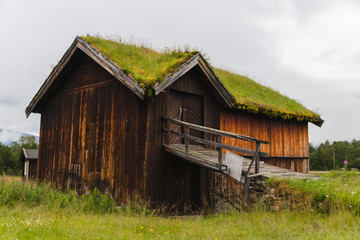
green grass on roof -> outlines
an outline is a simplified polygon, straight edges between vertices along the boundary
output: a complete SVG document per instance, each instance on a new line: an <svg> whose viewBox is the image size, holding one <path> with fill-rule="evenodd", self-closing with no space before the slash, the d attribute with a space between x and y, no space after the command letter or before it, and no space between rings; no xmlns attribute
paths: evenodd
<svg viewBox="0 0 360 240"><path fill-rule="evenodd" d="M107 57L119 67L120 67L122 71L130 76L144 88L155 85L155 83L163 81L166 76L172 73L193 56L199 53L195 51L191 52L177 50L169 51L169 50L160 52L146 47L129 44L118 41L109 40L91 36L81 37Z"/></svg>
<svg viewBox="0 0 360 240"><path fill-rule="evenodd" d="M123 72L127 74L140 84L141 87L151 95L154 84L163 81L165 77L176 71L184 63L199 52L195 51L192 52L188 51L174 50L158 51L142 46L90 36L81 37L117 65ZM249 78L220 69L213 68L214 72L223 83L228 90L236 98L236 104L235 108L248 112L264 115L271 118L292 119L299 121L305 121L312 122L320 126L323 121L319 115L307 109L297 102L269 88L259 84Z"/></svg>
<svg viewBox="0 0 360 240"><path fill-rule="evenodd" d="M256 82L247 77L227 71L221 69L213 68L215 73L229 91L236 99L236 108L255 113L261 113L274 118L289 119L295 118L299 121L309 121L316 122L321 119L319 115L307 109L296 101L275 91Z"/></svg>

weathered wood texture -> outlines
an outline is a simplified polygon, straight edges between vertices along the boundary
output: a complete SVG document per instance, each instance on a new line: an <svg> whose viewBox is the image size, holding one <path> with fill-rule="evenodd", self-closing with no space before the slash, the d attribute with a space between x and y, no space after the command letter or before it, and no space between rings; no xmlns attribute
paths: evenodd
<svg viewBox="0 0 360 240"><path fill-rule="evenodd" d="M167 139L162 130L162 115L178 119L180 107L186 109L184 115L179 114L181 119L208 127L246 135L271 142L261 148L261 152L269 152L271 157L287 156L308 157L307 125L286 121L273 121L226 109L223 105L219 95L198 66L196 66L163 91L151 99L142 100L135 94L85 54L77 50L62 71L58 78L36 107L42 115L40 137L38 168L38 176L41 180L47 179L61 186L73 185L81 182L88 186L110 190L120 201L135 193L150 199L155 204L175 205L177 209L182 210L188 205L200 206L205 202L214 207L219 188L237 183L226 177L216 174L213 170L198 166L166 152L161 147L163 141L181 144L181 140ZM298 171L303 171L308 168L308 159L273 159L266 162ZM221 143L247 148L255 149L255 143L244 143L240 140L229 140L224 136ZM214 136L207 133L199 133L194 130L189 130L193 135L217 141Z"/></svg>
<svg viewBox="0 0 360 240"><path fill-rule="evenodd" d="M166 116L179 119L179 108L182 107L186 108L185 115L180 116L180 119L184 118L191 122L214 128L219 128L219 114L218 110L220 105L212 93L214 91L205 79L205 76L198 67L195 67L165 90L159 94L153 99L148 101L147 130L146 170L147 193L155 203L165 203L169 205L175 204L181 211L188 203L200 206L203 202L212 203L211 196L213 185L214 171L209 169L192 164L161 149L162 140L166 141L165 134L161 132L162 124L161 116ZM170 138L171 143L181 142L180 139ZM194 135L203 133L198 133L191 130ZM205 138L210 137L205 134Z"/></svg>
<svg viewBox="0 0 360 240"><path fill-rule="evenodd" d="M269 159L264 159L264 162L277 166L299 172L308 173L309 164L308 163L309 150L308 145L308 128L307 123L300 123L293 121L288 121L272 120L259 117L258 116L222 108L220 112L220 129L222 130L236 133L253 137L270 142L270 144L266 144L261 147L261 152L269 152ZM224 143L246 148L255 149L255 143L227 138L223 138Z"/></svg>
<svg viewBox="0 0 360 240"><path fill-rule="evenodd" d="M145 126L142 116L146 114L142 101L126 87L118 81L87 56L80 53L76 59L72 59L57 81L57 86L47 98L46 103L42 106L38 177L42 179L47 179L61 186L65 186L80 175L82 182L89 187L96 187L102 190L108 189L119 199L127 198L133 191L143 195L145 191L145 164L144 160Z"/></svg>

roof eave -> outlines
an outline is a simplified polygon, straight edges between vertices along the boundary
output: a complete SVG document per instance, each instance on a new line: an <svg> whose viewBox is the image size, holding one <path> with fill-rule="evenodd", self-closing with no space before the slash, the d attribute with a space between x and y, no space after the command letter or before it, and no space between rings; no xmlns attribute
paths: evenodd
<svg viewBox="0 0 360 240"><path fill-rule="evenodd" d="M215 74L205 59L198 53L190 59L184 64L180 67L172 74L164 79L164 81L154 86L155 95L157 95L173 84L177 80L184 75L189 71L196 66L199 66L203 72L209 80L212 86L215 88L227 107L231 107L235 105L236 101L233 95L229 93L229 92Z"/></svg>
<svg viewBox="0 0 360 240"><path fill-rule="evenodd" d="M76 37L76 38L70 47L63 56L59 62L52 71L29 104L25 111L27 117L34 111L36 107L43 98L46 93L50 88L71 58L77 49L79 49L85 53L118 80L126 86L140 98L144 100L145 93L143 89L139 86L137 82L122 72L120 68L80 37Z"/></svg>

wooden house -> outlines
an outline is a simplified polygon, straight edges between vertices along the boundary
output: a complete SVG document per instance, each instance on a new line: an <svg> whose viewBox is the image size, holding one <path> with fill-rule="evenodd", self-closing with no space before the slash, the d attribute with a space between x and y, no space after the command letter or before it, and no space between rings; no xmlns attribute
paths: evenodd
<svg viewBox="0 0 360 240"><path fill-rule="evenodd" d="M245 135L270 142L260 150L267 154L263 161L300 172L307 172L309 167L308 134L308 121L320 126L323 120L316 114L308 110L296 102L247 78L218 69L213 69L200 53L173 51L156 52L150 49L94 37L77 37L30 103L26 110L27 117L32 112L41 114L41 121L37 178L48 179L60 185L65 185L74 182L112 191L119 201L137 193L155 203L194 203L199 205L204 201L211 203L213 199L215 169L214 165L203 163L195 164L173 154L166 146L182 142L176 136L164 134L164 117L175 119L206 127ZM255 149L255 143L224 137L222 142L242 148ZM194 138L189 143L193 145L199 144L200 139L211 139L209 132L189 131ZM177 130L184 133L183 126L168 126L168 131ZM279 105L274 104L268 99L268 95L276 96ZM248 85L252 85L251 93L246 93Z"/></svg>
<svg viewBox="0 0 360 240"><path fill-rule="evenodd" d="M36 177L37 171L38 151L38 149L25 149L23 148L20 155L20 159L19 159L23 164L23 176L24 180L33 179L37 178Z"/></svg>

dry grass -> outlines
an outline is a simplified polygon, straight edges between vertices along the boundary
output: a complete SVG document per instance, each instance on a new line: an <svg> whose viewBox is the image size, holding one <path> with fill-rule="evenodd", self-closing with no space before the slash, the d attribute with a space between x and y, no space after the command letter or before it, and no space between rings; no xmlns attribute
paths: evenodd
<svg viewBox="0 0 360 240"><path fill-rule="evenodd" d="M7 175L3 175L0 177L0 181L13 182L18 182L22 181L22 177L18 176Z"/></svg>

